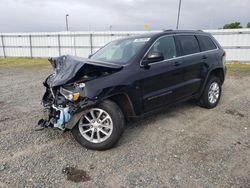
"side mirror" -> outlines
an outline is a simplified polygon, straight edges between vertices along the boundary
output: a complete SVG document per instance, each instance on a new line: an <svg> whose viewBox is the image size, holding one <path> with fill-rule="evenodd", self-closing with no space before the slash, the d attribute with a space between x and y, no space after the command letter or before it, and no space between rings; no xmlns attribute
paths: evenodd
<svg viewBox="0 0 250 188"><path fill-rule="evenodd" d="M151 52L147 54L147 55L142 62L142 64L146 67L151 63L161 61L165 60L164 59L164 57L162 53L160 52Z"/></svg>
<svg viewBox="0 0 250 188"><path fill-rule="evenodd" d="M94 54L90 54L88 57L89 60L93 55Z"/></svg>

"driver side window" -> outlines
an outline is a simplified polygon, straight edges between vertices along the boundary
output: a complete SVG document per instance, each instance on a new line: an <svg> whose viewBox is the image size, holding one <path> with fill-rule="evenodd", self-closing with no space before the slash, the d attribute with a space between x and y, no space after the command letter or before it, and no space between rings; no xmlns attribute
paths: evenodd
<svg viewBox="0 0 250 188"><path fill-rule="evenodd" d="M171 59L171 58L175 58L176 56L176 48L174 38L173 36L166 36L164 37L163 37L157 40L153 46L151 48L149 52L150 53L155 52L159 52L163 54L164 58L164 60Z"/></svg>

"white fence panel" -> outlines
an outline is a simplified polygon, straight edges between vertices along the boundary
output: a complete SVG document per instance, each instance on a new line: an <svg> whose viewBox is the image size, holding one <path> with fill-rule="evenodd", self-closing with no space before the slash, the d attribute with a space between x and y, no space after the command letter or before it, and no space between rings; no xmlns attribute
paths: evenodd
<svg viewBox="0 0 250 188"><path fill-rule="evenodd" d="M73 42L75 47L74 52L73 54L77 56L86 57L88 57L89 54L91 54L91 44L92 46L90 39L91 41L91 37L90 34L76 34L73 39Z"/></svg>
<svg viewBox="0 0 250 188"><path fill-rule="evenodd" d="M224 50L226 51L226 59L232 61L250 61L250 49L228 49Z"/></svg>
<svg viewBox="0 0 250 188"><path fill-rule="evenodd" d="M0 36L0 57L4 57L5 56L3 50L3 46L2 42L3 38L4 37Z"/></svg>
<svg viewBox="0 0 250 188"><path fill-rule="evenodd" d="M48 48L52 46L58 46L58 37L56 36L52 36L46 35L44 36L32 36L32 46L39 47L48 47Z"/></svg>
<svg viewBox="0 0 250 188"><path fill-rule="evenodd" d="M77 50L76 48L75 55L78 56L87 58L91 53L90 49L88 48L78 48Z"/></svg>
<svg viewBox="0 0 250 188"><path fill-rule="evenodd" d="M214 35L215 38L219 41L220 41L221 45L226 46L249 46L250 44L250 38L248 34L228 34L226 35L222 34L220 35Z"/></svg>
<svg viewBox="0 0 250 188"><path fill-rule="evenodd" d="M30 50L29 48L19 47L14 47L16 48L10 47L6 47L5 50L5 55L8 57L30 57Z"/></svg>
<svg viewBox="0 0 250 188"><path fill-rule="evenodd" d="M67 54L75 55L83 57L88 57L88 55L94 52L109 42L117 39L140 34L148 33L148 31L131 31L109 32L59 32L27 33L0 33L0 57L46 57L57 56ZM222 30L206 30L206 32L210 32L218 41L225 50L227 55L227 60L246 61L250 61L250 29L234 29L226 30L220 29ZM153 32L161 32L159 31L150 31Z"/></svg>
<svg viewBox="0 0 250 188"><path fill-rule="evenodd" d="M219 41L222 46L250 46L250 29L223 29L219 30L205 30L205 31L210 33Z"/></svg>
<svg viewBox="0 0 250 188"><path fill-rule="evenodd" d="M53 47L41 47L37 48L32 48L32 51L33 57L45 57L43 58L50 57L54 57L59 55L58 53L58 49Z"/></svg>
<svg viewBox="0 0 250 188"><path fill-rule="evenodd" d="M29 47L30 43L29 38L29 36L5 36L3 39L5 45L8 46L20 46Z"/></svg>

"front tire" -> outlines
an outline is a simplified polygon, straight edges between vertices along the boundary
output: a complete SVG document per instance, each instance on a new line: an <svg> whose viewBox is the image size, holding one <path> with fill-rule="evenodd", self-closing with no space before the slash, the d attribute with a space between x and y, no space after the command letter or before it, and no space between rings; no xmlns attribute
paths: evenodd
<svg viewBox="0 0 250 188"><path fill-rule="evenodd" d="M120 138L124 130L124 126L125 122L123 113L117 104L110 100L105 100L94 108L89 109L83 116L80 120L78 124L72 129L72 133L75 139L83 146L90 149L99 150L105 150L110 148L114 146Z"/></svg>
<svg viewBox="0 0 250 188"><path fill-rule="evenodd" d="M199 102L200 106L210 109L216 107L220 99L222 91L221 86L221 82L219 78L214 76L212 76L209 80L207 84L203 93L202 97L201 97Z"/></svg>

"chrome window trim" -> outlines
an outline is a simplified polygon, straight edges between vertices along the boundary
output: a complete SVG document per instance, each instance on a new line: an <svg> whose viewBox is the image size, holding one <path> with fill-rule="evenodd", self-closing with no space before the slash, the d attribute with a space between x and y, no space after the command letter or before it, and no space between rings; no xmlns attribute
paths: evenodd
<svg viewBox="0 0 250 188"><path fill-rule="evenodd" d="M161 61L150 63L150 65L155 64L161 63L174 60L176 59L180 59L181 58L195 55L204 53L206 52L215 51L219 49L217 45L209 35L203 34L193 34L190 33L186 34L178 34L164 35L156 39L153 44L152 44L144 55L140 62L140 67L143 67L142 62L143 60L146 56L155 43L162 38L169 36L178 36L193 35L191 36L201 35L209 37L215 45L216 47L216 49L209 50L203 51L196 53L180 56L168 59L163 60ZM176 47L176 44L175 45Z"/></svg>

